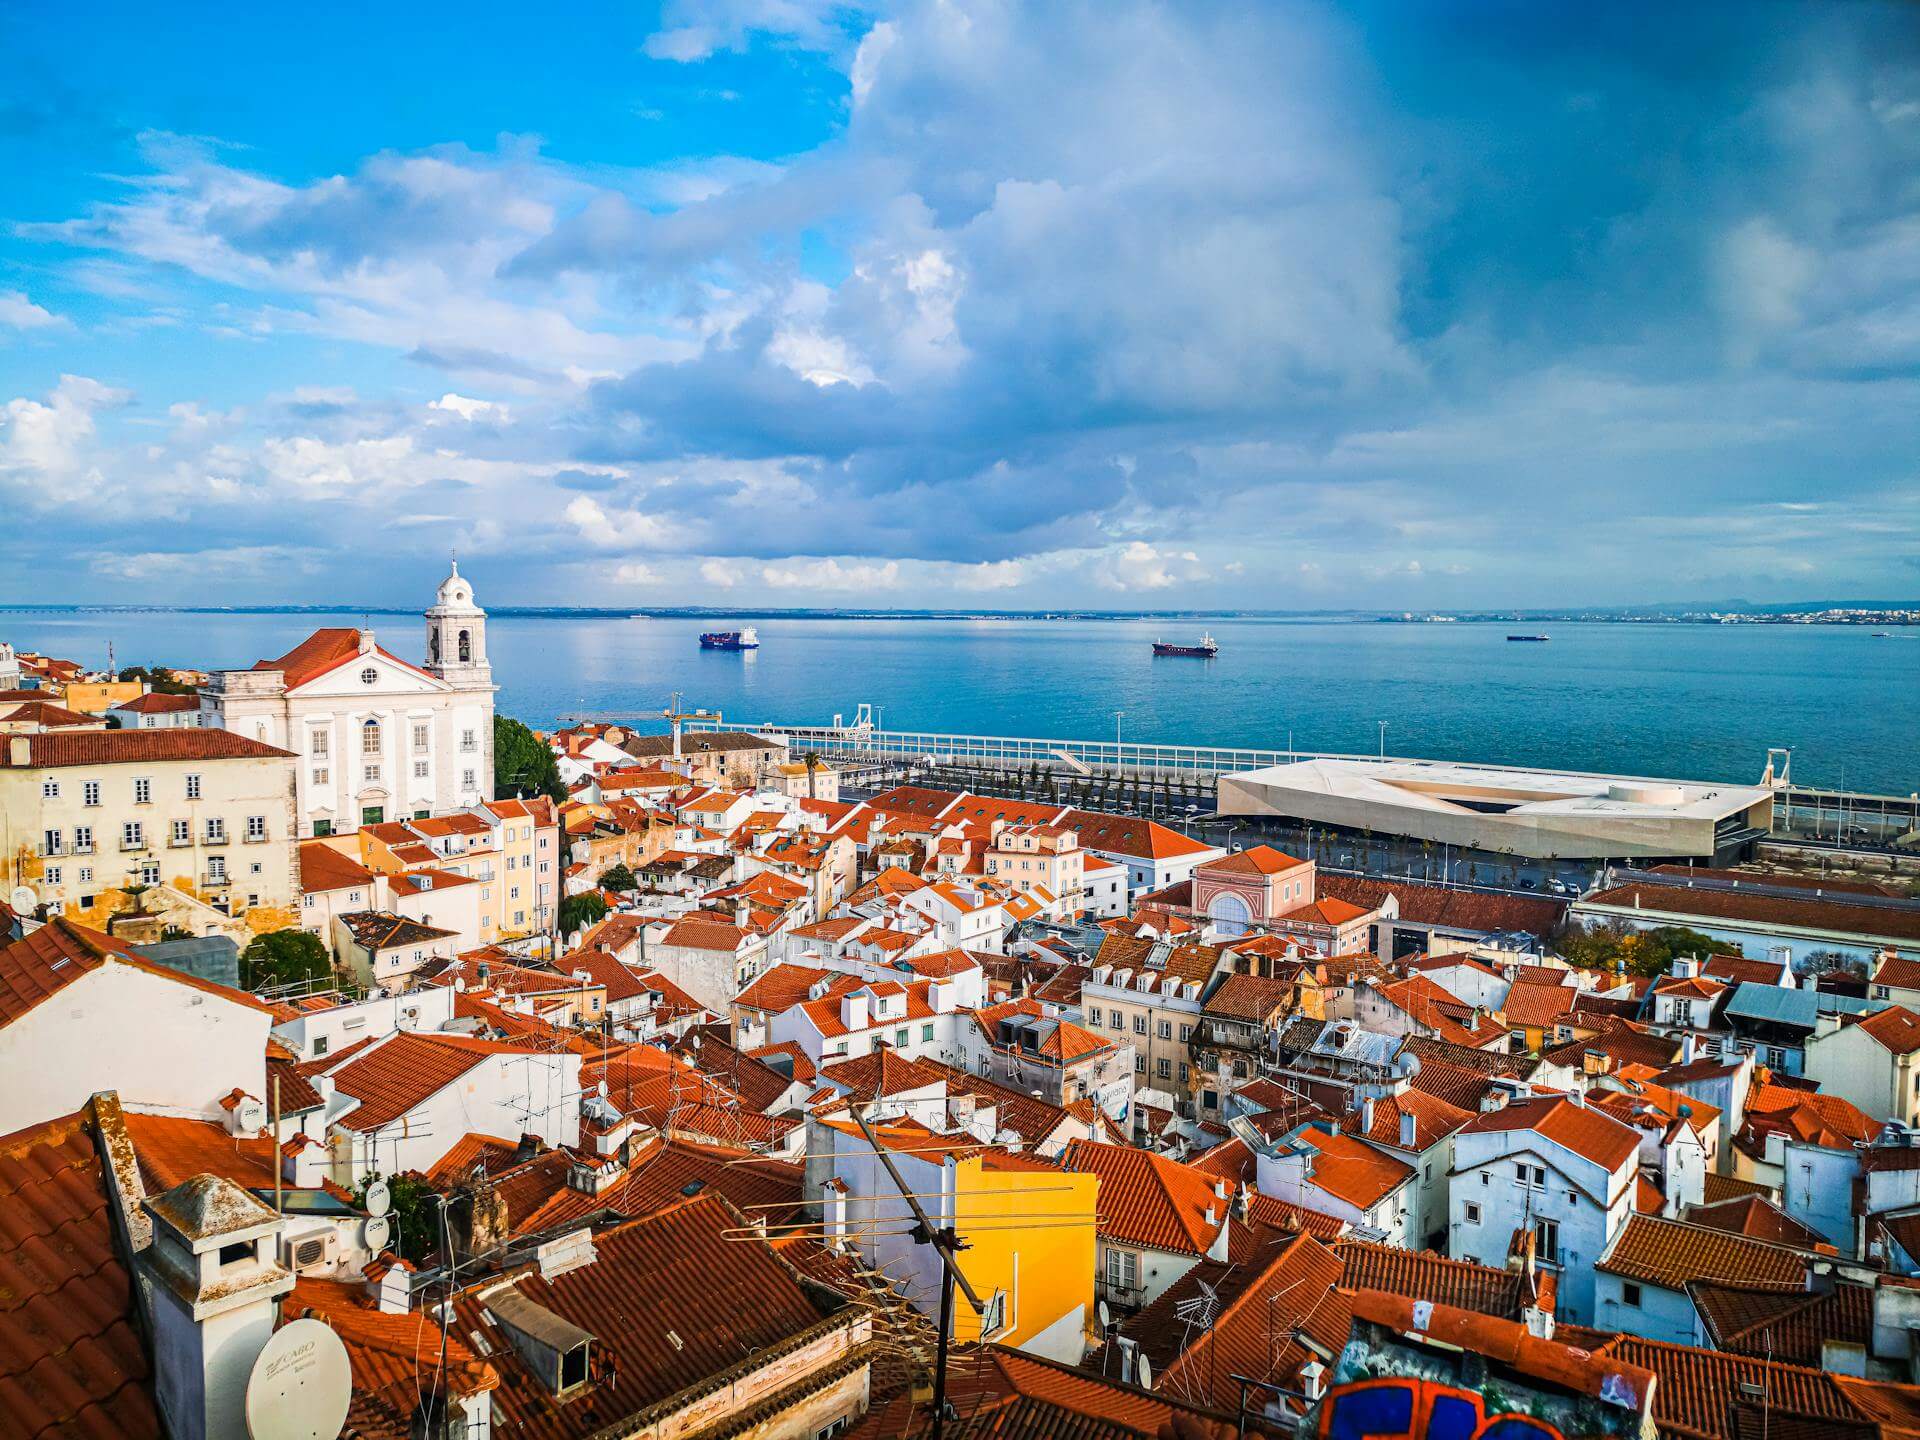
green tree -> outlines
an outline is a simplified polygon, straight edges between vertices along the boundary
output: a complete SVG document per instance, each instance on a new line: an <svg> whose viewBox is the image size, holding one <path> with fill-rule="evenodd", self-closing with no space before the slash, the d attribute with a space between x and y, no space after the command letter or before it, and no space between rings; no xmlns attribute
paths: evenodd
<svg viewBox="0 0 1920 1440"><path fill-rule="evenodd" d="M149 667L136 665L122 668L117 677L123 681L138 681L144 683L153 692L167 694L197 694L196 687L177 680L169 668L158 666Z"/></svg>
<svg viewBox="0 0 1920 1440"><path fill-rule="evenodd" d="M1623 967L1631 975L1652 977L1666 973L1675 957L1692 955L1704 959L1714 955L1743 955L1739 947L1684 926L1664 926L1646 930L1635 930L1622 924L1571 931L1557 945L1562 956L1575 966L1613 971Z"/></svg>
<svg viewBox="0 0 1920 1440"><path fill-rule="evenodd" d="M509 717L495 714L494 725L495 794L503 796L546 795L558 804L567 800L567 790L560 776L556 759L550 747L526 725Z"/></svg>
<svg viewBox="0 0 1920 1440"><path fill-rule="evenodd" d="M561 936L570 936L595 924L605 917L610 908L602 895L591 891L580 895L568 897L561 902L558 920Z"/></svg>
<svg viewBox="0 0 1920 1440"><path fill-rule="evenodd" d="M418 1263L442 1248L440 1208L442 1199L421 1176L398 1175L388 1181L391 1204L389 1215L392 1227L391 1249L407 1260ZM370 1173L361 1180L354 1193L355 1205L364 1208L367 1193L373 1181L382 1178L376 1173Z"/></svg>
<svg viewBox="0 0 1920 1440"><path fill-rule="evenodd" d="M332 972L331 961L319 937L307 931L290 928L255 936L243 950L240 958L241 986L250 991L328 977Z"/></svg>
<svg viewBox="0 0 1920 1440"><path fill-rule="evenodd" d="M623 893L638 890L638 881L629 867L625 863L617 862L602 873L599 883L601 889Z"/></svg>

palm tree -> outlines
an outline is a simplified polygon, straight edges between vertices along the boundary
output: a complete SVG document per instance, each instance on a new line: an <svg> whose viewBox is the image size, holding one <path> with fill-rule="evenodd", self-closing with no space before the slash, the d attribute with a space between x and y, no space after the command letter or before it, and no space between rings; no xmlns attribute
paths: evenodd
<svg viewBox="0 0 1920 1440"><path fill-rule="evenodd" d="M806 769L807 796L809 800L815 799L815 768L820 762L820 757L816 752L810 751L805 753L803 758Z"/></svg>

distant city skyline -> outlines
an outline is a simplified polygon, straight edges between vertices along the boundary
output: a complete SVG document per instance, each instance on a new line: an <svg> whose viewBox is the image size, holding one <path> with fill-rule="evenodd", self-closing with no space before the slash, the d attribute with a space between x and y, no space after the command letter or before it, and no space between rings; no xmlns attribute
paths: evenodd
<svg viewBox="0 0 1920 1440"><path fill-rule="evenodd" d="M459 554L495 606L1431 611L1798 602L1920 593L1920 14L1902 4L1628 5L1595 15L1528 6L814 4L804 0L669 0L665 7L587 5L556 25L501 6L338 14L331 31L283 15L15 8L1 24L13 71L0 116L0 503L9 521L0 603L407 604Z"/></svg>

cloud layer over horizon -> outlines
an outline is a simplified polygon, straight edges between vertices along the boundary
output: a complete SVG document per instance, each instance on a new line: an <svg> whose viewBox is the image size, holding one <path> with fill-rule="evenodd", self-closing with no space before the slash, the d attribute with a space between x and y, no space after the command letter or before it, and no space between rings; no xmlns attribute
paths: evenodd
<svg viewBox="0 0 1920 1440"><path fill-rule="evenodd" d="M1899 4L1628 7L1578 18L1532 6L1365 7L674 0L642 22L607 11L525 45L488 24L442 53L401 38L329 115L322 96L353 73L353 45L284 61L271 17L225 40L226 101L157 75L168 40L138 31L78 73L60 63L61 21L20 21L21 90L0 112L0 159L25 176L0 245L0 503L12 514L13 601L409 602L457 549L492 603L1421 608L1707 599L1901 598L1920 589L1920 13ZM435 106L400 99L412 54L421 87L455 74Z"/></svg>

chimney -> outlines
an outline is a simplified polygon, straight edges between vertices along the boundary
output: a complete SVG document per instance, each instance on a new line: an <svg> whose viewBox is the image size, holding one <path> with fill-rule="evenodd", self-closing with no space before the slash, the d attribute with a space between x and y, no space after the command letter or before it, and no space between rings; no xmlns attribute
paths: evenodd
<svg viewBox="0 0 1920 1440"><path fill-rule="evenodd" d="M1321 1400L1325 1395L1327 1373L1325 1365L1315 1358L1302 1366L1298 1372L1303 1397L1310 1403L1315 1403Z"/></svg>
<svg viewBox="0 0 1920 1440"><path fill-rule="evenodd" d="M10 763L17 767L25 767L31 765L31 737L25 734L9 736Z"/></svg>
<svg viewBox="0 0 1920 1440"><path fill-rule="evenodd" d="M1373 1129L1375 1114L1376 1102L1373 1097L1369 1096L1362 1100L1360 1108L1360 1127L1362 1134L1370 1135Z"/></svg>
<svg viewBox="0 0 1920 1440"><path fill-rule="evenodd" d="M369 629L361 629L358 634L358 652L362 655L372 654L376 647L375 631Z"/></svg>
<svg viewBox="0 0 1920 1440"><path fill-rule="evenodd" d="M1690 1031L1682 1037L1680 1060L1680 1064L1690 1064L1695 1060L1697 1044L1695 1035Z"/></svg>
<svg viewBox="0 0 1920 1440"><path fill-rule="evenodd" d="M1234 1199L1234 1216L1244 1224L1247 1220L1250 1210L1251 1198L1253 1193L1252 1186L1243 1181Z"/></svg>
<svg viewBox="0 0 1920 1440"><path fill-rule="evenodd" d="M1693 956L1673 957L1670 966L1670 972L1673 978L1680 979L1692 978L1695 973L1696 962Z"/></svg>
<svg viewBox="0 0 1920 1440"><path fill-rule="evenodd" d="M1399 1132L1400 1148L1412 1151L1417 1145L1417 1127L1414 1115L1403 1110L1399 1118Z"/></svg>
<svg viewBox="0 0 1920 1440"><path fill-rule="evenodd" d="M152 1224L152 1244L136 1257L137 1291L144 1291L149 1306L156 1396L167 1432L177 1440L221 1440L246 1433L245 1394L253 1364L274 1331L281 1297L294 1289L295 1276L276 1262L282 1217L230 1181L203 1173L141 1203Z"/></svg>

